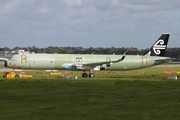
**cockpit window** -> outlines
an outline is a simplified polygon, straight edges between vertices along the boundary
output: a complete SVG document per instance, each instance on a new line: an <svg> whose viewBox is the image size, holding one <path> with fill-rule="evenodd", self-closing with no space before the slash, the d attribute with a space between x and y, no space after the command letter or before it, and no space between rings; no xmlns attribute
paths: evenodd
<svg viewBox="0 0 180 120"><path fill-rule="evenodd" d="M16 61L17 61L17 59L12 57L7 60Z"/></svg>

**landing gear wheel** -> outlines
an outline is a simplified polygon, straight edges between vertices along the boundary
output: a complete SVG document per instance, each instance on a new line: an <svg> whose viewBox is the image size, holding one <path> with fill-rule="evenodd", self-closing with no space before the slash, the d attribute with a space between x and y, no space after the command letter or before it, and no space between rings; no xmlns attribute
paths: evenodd
<svg viewBox="0 0 180 120"><path fill-rule="evenodd" d="M19 78L19 75L15 75L15 78Z"/></svg>
<svg viewBox="0 0 180 120"><path fill-rule="evenodd" d="M89 77L94 78L96 76L92 73L89 73Z"/></svg>
<svg viewBox="0 0 180 120"><path fill-rule="evenodd" d="M82 76L84 78L85 78L89 75L87 73L83 73Z"/></svg>

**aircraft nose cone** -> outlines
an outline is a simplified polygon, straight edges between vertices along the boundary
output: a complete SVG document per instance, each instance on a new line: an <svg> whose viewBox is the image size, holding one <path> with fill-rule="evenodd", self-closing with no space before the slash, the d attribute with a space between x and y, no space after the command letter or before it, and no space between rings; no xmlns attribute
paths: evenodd
<svg viewBox="0 0 180 120"><path fill-rule="evenodd" d="M7 67L7 61L5 59L4 63L4 67Z"/></svg>

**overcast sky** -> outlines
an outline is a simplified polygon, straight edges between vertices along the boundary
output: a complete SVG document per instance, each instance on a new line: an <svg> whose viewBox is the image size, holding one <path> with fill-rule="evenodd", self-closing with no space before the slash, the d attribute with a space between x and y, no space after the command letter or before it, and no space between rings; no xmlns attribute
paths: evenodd
<svg viewBox="0 0 180 120"><path fill-rule="evenodd" d="M170 39L168 47L180 47L180 0L0 0L0 48L6 47L13 48L17 46L22 47L34 46L42 48L53 46L63 47L68 46L74 47L81 46L85 48L92 47L136 47L140 49L149 48L158 38L163 33L171 33Z"/></svg>

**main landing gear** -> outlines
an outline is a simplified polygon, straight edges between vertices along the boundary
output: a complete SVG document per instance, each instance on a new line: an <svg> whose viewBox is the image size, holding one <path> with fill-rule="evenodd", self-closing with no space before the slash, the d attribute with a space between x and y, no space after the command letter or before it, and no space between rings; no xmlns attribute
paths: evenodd
<svg viewBox="0 0 180 120"><path fill-rule="evenodd" d="M92 78L96 77L95 76L92 72L92 69L90 69L89 77ZM85 72L85 70L82 75L83 78L87 78L88 76L87 72L86 74Z"/></svg>

